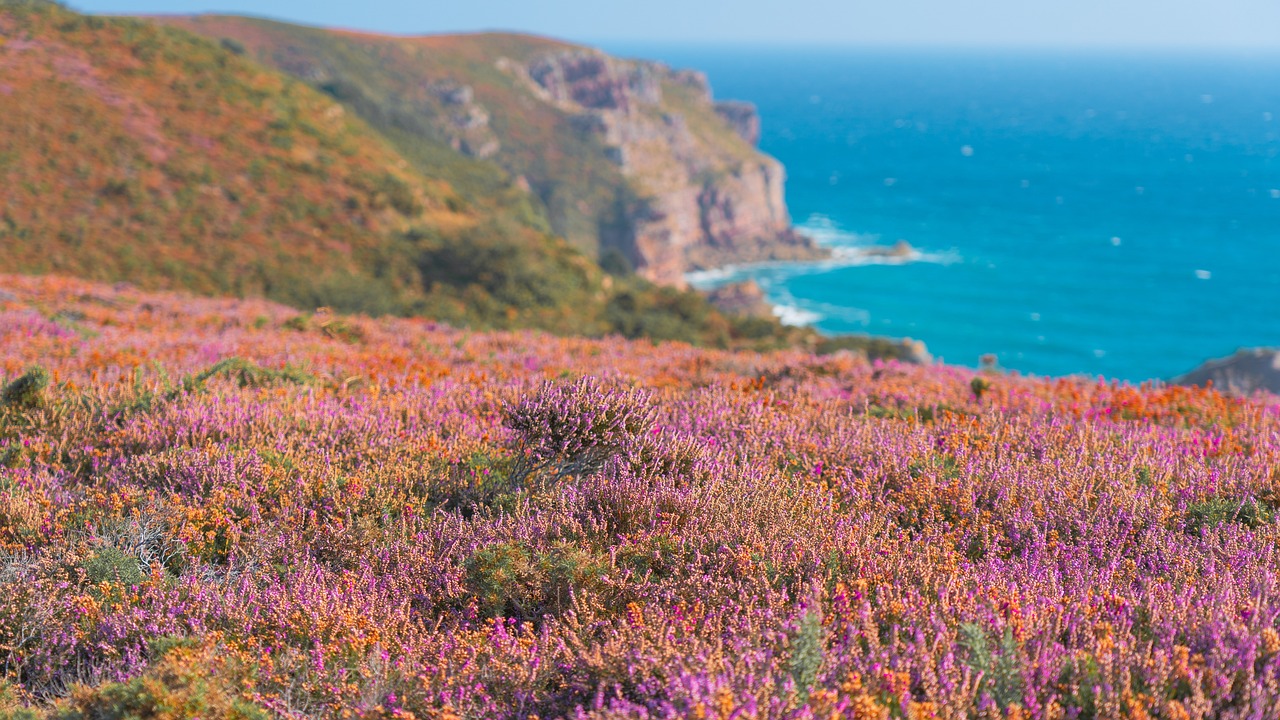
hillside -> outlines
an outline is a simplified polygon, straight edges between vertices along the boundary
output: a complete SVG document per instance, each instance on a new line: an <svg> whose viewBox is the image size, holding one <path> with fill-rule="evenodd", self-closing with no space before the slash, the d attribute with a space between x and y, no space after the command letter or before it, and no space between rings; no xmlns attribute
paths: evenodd
<svg viewBox="0 0 1280 720"><path fill-rule="evenodd" d="M616 59L591 49L542 38L502 34L396 37L310 28L241 17L201 16L155 18L230 44L334 97L381 131L421 172L479 192L506 177L530 188L551 228L594 257L629 266L651 281L680 285L685 271L737 262L821 257L824 251L791 230L783 189L785 173L780 163L755 149L760 121L748 103L714 103L705 77L698 72L673 70L657 63ZM459 155L484 161L491 173L458 168Z"/></svg>
<svg viewBox="0 0 1280 720"><path fill-rule="evenodd" d="M7 271L60 274L222 295L263 296L299 307L423 316L474 327L534 328L591 335L610 333L719 345L742 344L772 346L817 338L767 320L725 318L696 295L655 287L634 276L609 277L593 260L549 232L530 195L496 168L445 148L439 156L401 155L406 143L389 141L333 98L251 61L234 46L135 19L84 17L48 2L0 3L0 204L0 256Z"/></svg>
<svg viewBox="0 0 1280 720"><path fill-rule="evenodd" d="M7 717L622 718L1248 718L1280 715L1280 494L1280 404L1190 388L1140 388L1081 380L1052 381L789 352L763 355L624 341L456 331L419 320L304 315L277 304L149 293L54 278L0 277L0 714Z"/></svg>

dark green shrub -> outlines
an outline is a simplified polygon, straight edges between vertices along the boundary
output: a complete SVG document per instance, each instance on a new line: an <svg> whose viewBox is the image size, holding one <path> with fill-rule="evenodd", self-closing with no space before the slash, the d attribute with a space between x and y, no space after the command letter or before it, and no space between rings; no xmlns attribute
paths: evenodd
<svg viewBox="0 0 1280 720"><path fill-rule="evenodd" d="M1223 497L1216 497L1189 505L1186 511L1186 532L1196 535L1205 529L1212 529L1228 523L1236 523L1252 529L1271 522L1272 512L1267 506L1251 498L1239 499Z"/></svg>
<svg viewBox="0 0 1280 720"><path fill-rule="evenodd" d="M37 407L43 404L43 394L49 384L50 379L47 371L40 367L33 367L24 374L6 385L0 392L0 401L4 406L20 409L29 409Z"/></svg>
<svg viewBox="0 0 1280 720"><path fill-rule="evenodd" d="M975 401L980 401L985 393L992 389L992 384L986 379L980 376L975 376L970 383L970 390L974 397Z"/></svg>
<svg viewBox="0 0 1280 720"><path fill-rule="evenodd" d="M530 621L539 620L547 615L557 615L570 607L574 595L582 591L599 592L605 589L601 581L608 569L608 562L568 543L558 543L545 550L537 550L522 542L507 542L479 549L467 561L467 588L476 600L479 611L485 617L504 617Z"/></svg>
<svg viewBox="0 0 1280 720"><path fill-rule="evenodd" d="M128 587L142 583L143 575L137 558L114 547L108 546L100 549L81 563L85 572L86 578L91 584L114 583Z"/></svg>
<svg viewBox="0 0 1280 720"><path fill-rule="evenodd" d="M221 38L220 43L222 48L236 55L243 55L247 52L245 46L237 40L230 38Z"/></svg>
<svg viewBox="0 0 1280 720"><path fill-rule="evenodd" d="M241 388L250 387L261 387L288 384L309 385L318 382L316 377L296 367L287 366L279 370L264 368L242 358L235 357L222 360L198 374L185 379L183 385L189 392L203 389L208 380L217 377L233 378Z"/></svg>

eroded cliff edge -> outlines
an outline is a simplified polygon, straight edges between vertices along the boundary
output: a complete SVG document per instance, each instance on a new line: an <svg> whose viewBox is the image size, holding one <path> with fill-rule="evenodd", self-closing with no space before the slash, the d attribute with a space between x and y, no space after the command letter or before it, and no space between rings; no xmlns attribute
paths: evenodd
<svg viewBox="0 0 1280 720"><path fill-rule="evenodd" d="M380 131L427 176L449 163L468 163L466 172L477 176L470 199L479 204L501 192L526 193L550 230L603 261L610 256L643 277L662 284L682 285L685 272L736 263L822 258L827 252L792 228L785 201L783 165L757 149L761 119L749 103L715 101L705 75L652 62L620 59L595 50L544 38L506 34L398 37L315 29L235 16L159 18L229 44L335 97ZM505 180L481 177L480 166L493 167ZM468 183L453 183L466 192Z"/></svg>
<svg viewBox="0 0 1280 720"><path fill-rule="evenodd" d="M504 57L496 62L501 69L519 78L530 94L564 112L581 131L595 136L606 146L608 155L629 182L632 195L621 209L622 222L600 239L603 247L623 248L639 273L657 282L682 285L685 272L737 263L821 258L827 251L793 229L785 200L785 171L781 163L756 149L761 124L754 106L740 101L715 103L705 74L688 70L674 70L660 63L620 60L590 49L571 49L542 54L523 64Z"/></svg>

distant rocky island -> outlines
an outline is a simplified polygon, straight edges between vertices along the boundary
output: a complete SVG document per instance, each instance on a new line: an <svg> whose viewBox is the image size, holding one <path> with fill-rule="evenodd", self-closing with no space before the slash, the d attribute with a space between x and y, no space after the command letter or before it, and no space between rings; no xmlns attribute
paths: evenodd
<svg viewBox="0 0 1280 720"><path fill-rule="evenodd" d="M1208 361L1192 371L1173 379L1173 383L1181 385L1204 386L1211 383L1218 390L1235 394L1247 395L1261 390L1280 394L1280 349L1274 348L1240 349L1231 356Z"/></svg>

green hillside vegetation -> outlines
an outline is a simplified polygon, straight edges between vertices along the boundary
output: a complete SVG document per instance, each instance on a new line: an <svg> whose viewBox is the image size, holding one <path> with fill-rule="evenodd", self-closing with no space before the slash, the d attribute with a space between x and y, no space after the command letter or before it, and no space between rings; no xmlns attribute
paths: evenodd
<svg viewBox="0 0 1280 720"><path fill-rule="evenodd" d="M262 62L297 77L342 102L383 133L424 174L449 181L470 199L489 195L511 176L526 180L542 215L552 230L586 252L599 256L607 254L609 239L618 237L619 214L646 194L646 177L625 179L596 134L583 131L563 108L536 100L520 77L499 67L503 60L524 64L546 54L582 48L543 37L498 33L401 37L314 28L246 17L206 15L155 18L162 23L186 28L236 47ZM702 156L723 169L752 156L754 151L721 120L707 103L695 101L693 89L660 77L662 103L643 110L653 115L676 114L687 124ZM437 89L461 85L473 90L475 103L486 111L500 147L488 162L468 162L451 148L446 118L453 110Z"/></svg>
<svg viewBox="0 0 1280 720"><path fill-rule="evenodd" d="M709 344L791 342L789 333L724 318L695 296L654 288L633 279L614 279L560 238L551 235L522 192L489 167L440 150L457 185L417 170L432 165L425 156L410 164L387 141L329 97L240 55L234 47L140 20L83 16L49 3L0 3L0 188L0 255L7 272L53 273L218 294L267 297L305 308L321 306L373 314L421 315L478 327L527 327L586 334L618 332Z"/></svg>

